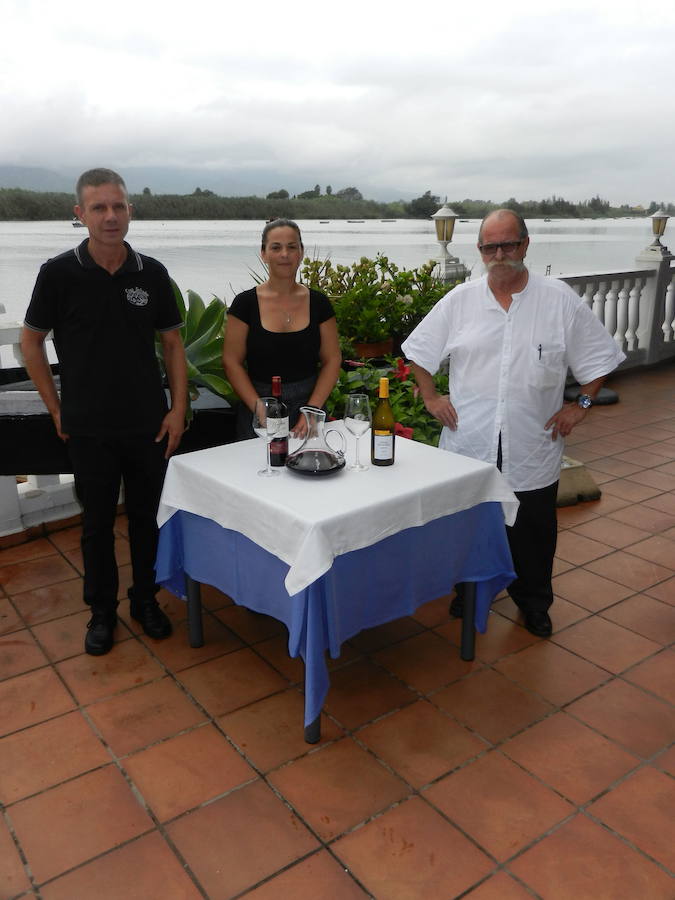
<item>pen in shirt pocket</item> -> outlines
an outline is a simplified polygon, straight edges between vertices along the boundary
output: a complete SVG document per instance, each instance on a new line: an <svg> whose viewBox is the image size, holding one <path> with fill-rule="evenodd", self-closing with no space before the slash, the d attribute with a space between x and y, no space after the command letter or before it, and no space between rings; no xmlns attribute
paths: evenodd
<svg viewBox="0 0 675 900"><path fill-rule="evenodd" d="M542 345L541 342L538 346L538 354L539 360L541 360L542 352Z"/></svg>

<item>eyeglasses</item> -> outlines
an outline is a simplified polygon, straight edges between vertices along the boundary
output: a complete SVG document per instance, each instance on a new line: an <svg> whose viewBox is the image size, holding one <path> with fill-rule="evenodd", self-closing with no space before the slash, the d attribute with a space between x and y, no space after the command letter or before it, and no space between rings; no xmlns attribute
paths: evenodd
<svg viewBox="0 0 675 900"><path fill-rule="evenodd" d="M478 249L485 255L491 256L496 254L499 249L508 254L516 251L523 242L524 238L519 240L496 243L488 243L478 245Z"/></svg>

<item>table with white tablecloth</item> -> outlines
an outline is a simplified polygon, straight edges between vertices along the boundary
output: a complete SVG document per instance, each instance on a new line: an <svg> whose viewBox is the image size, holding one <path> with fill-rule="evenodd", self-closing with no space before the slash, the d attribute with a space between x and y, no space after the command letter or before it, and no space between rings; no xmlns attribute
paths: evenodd
<svg viewBox="0 0 675 900"><path fill-rule="evenodd" d="M278 618L288 627L290 656L301 656L305 664L305 725L317 722L329 685L325 654L338 657L342 643L360 631L413 612L424 602L449 593L457 582L475 586L475 628L484 632L491 601L514 577L504 526L514 521L518 503L501 475L493 466L405 439L397 440L395 466L370 468L364 472L343 471L326 477L301 476L284 469L276 479L257 476L263 453L262 440L245 441L174 457L169 463L158 515L160 536L156 579L178 596L187 596L189 585L205 583L215 586L243 606ZM349 435L347 453L353 457L353 443ZM190 624L199 613L198 600Z"/></svg>

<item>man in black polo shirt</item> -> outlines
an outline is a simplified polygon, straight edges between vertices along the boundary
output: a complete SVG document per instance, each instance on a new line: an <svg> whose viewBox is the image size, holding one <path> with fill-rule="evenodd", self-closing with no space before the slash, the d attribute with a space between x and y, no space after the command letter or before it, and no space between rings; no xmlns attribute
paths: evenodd
<svg viewBox="0 0 675 900"><path fill-rule="evenodd" d="M124 483L134 586L129 591L131 616L142 624L145 633L156 639L171 635L171 623L157 603L154 566L157 543L156 514L167 460L178 445L184 429L187 392L186 362L179 330L182 324L166 269L158 261L135 252L125 241L131 214L125 183L117 173L107 169L92 169L78 178L76 214L89 230L89 237L77 247L42 265L25 319L21 342L25 364L54 421L58 436L66 441L73 466L76 492L83 508L81 541L84 563L84 599L93 611L85 639L85 651L96 656L110 651L117 619L118 574L114 551L114 524L121 479ZM52 328L60 367L61 397L57 391L45 353L44 340ZM155 353L155 333L159 333L171 397L169 410Z"/></svg>

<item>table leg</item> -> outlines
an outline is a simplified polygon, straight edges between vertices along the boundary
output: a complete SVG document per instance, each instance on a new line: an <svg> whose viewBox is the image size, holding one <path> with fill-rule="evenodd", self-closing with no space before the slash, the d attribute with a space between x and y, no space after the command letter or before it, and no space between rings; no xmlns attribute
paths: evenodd
<svg viewBox="0 0 675 900"><path fill-rule="evenodd" d="M475 616L476 586L475 582L465 582L463 591L464 609L462 621L460 655L462 660L471 661L475 658Z"/></svg>
<svg viewBox="0 0 675 900"><path fill-rule="evenodd" d="M304 731L305 741L310 744L318 743L321 738L321 717L320 713L315 720L305 727Z"/></svg>
<svg viewBox="0 0 675 900"><path fill-rule="evenodd" d="M203 646L204 644L202 621L201 596L200 583L193 580L186 572L185 577L186 590L188 609L188 622L189 642L191 647L196 648Z"/></svg>

